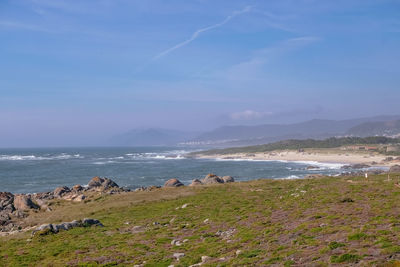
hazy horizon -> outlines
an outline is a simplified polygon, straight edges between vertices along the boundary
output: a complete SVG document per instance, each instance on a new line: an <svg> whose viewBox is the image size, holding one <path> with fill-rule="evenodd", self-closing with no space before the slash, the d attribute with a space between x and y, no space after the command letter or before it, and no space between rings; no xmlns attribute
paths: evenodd
<svg viewBox="0 0 400 267"><path fill-rule="evenodd" d="M197 0L191 1L141 1L113 0L92 1L32 0L7 0L0 3L0 55L0 147L81 146L97 145L112 136L139 128L162 128L201 132L225 125L254 125L272 123L286 124L315 119L341 120L382 115L399 115L400 83L400 2L392 0L317 1L309 0L258 1L254 0L220 1Z"/></svg>

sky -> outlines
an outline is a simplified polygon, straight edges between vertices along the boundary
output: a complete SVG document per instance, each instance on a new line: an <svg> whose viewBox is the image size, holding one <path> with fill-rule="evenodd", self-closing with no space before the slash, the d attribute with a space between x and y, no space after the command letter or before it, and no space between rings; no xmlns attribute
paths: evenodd
<svg viewBox="0 0 400 267"><path fill-rule="evenodd" d="M0 147L31 146L97 145L111 136L137 128L155 127L191 131L206 131L222 125L250 125L266 123L291 123L315 118L330 119L344 119L389 114L400 114L400 1L389 0L197 0L0 0Z"/></svg>

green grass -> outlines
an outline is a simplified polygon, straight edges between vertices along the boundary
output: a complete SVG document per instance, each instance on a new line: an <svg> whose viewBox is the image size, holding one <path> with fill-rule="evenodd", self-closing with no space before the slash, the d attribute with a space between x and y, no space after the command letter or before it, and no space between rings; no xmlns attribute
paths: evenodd
<svg viewBox="0 0 400 267"><path fill-rule="evenodd" d="M334 263L345 263L358 262L362 257L358 255L350 254L342 254L344 255L336 256L338 255L333 255L331 258L331 262Z"/></svg>
<svg viewBox="0 0 400 267"><path fill-rule="evenodd" d="M78 228L53 234L31 237L29 232L7 237L0 237L0 266L131 266L137 264L148 266L187 266L201 262L202 255L212 257L207 266L259 266L272 265L287 266L345 264L361 262L366 265L382 265L400 253L400 228L398 222L400 218L400 189L382 175L371 177L366 181L363 177L345 178L331 178L296 180L265 180L210 186L163 189L152 192L131 193L116 195L93 196L87 203L74 203L58 202L53 205L55 211L34 213L26 219L29 224L53 223L88 217L99 219L106 227L92 227ZM178 252L186 253L178 262L172 255ZM170 245L173 239L181 241L181 246ZM297 198L293 194L302 190L307 192ZM351 198L355 202L342 202L343 196ZM373 250L373 257L364 257ZM186 203L190 204L185 209L179 208Z"/></svg>

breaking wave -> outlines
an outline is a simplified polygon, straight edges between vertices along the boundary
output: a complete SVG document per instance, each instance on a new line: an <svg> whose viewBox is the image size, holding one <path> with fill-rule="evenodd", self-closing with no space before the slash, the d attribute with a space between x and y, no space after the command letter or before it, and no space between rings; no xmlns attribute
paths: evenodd
<svg viewBox="0 0 400 267"><path fill-rule="evenodd" d="M42 156L28 155L0 155L0 161L24 161L43 160L57 160L76 159L80 159L84 157L79 154L75 154L73 155L62 153L61 154L55 155L46 155Z"/></svg>

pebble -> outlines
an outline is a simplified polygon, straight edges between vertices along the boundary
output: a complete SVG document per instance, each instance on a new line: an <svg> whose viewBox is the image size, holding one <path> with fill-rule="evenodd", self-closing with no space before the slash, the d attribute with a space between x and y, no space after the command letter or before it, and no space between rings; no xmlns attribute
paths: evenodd
<svg viewBox="0 0 400 267"><path fill-rule="evenodd" d="M175 239L171 241L171 245L180 246L183 244L178 240Z"/></svg>

